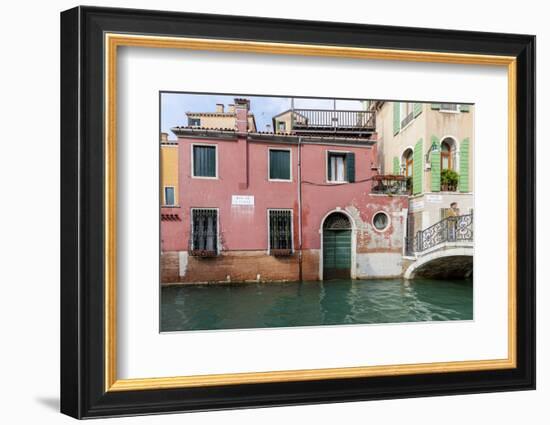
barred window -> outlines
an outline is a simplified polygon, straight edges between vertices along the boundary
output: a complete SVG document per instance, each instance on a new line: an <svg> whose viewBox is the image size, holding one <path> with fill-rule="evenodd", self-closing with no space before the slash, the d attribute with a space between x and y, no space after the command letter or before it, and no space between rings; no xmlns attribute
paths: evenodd
<svg viewBox="0 0 550 425"><path fill-rule="evenodd" d="M191 249L194 251L202 251L214 253L217 253L218 237L218 211L215 209L192 209L191 236Z"/></svg>
<svg viewBox="0 0 550 425"><path fill-rule="evenodd" d="M270 250L286 250L289 254L292 250L292 217L291 210L269 210L269 244Z"/></svg>

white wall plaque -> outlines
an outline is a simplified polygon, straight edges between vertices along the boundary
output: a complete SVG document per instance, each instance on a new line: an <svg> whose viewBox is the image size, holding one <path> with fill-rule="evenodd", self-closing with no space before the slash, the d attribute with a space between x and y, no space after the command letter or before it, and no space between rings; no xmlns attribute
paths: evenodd
<svg viewBox="0 0 550 425"><path fill-rule="evenodd" d="M232 195L232 205L239 205L254 206L254 196L246 195Z"/></svg>

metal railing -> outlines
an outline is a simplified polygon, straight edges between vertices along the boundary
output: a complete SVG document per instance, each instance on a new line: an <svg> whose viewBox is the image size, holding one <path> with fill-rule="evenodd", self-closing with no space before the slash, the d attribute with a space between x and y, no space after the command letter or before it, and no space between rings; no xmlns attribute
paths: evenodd
<svg viewBox="0 0 550 425"><path fill-rule="evenodd" d="M269 235L270 253L273 255L292 255L292 215L290 210L269 210Z"/></svg>
<svg viewBox="0 0 550 425"><path fill-rule="evenodd" d="M411 178L401 175L376 175L371 179L373 180L371 192L375 194L404 195L409 195L411 192Z"/></svg>
<svg viewBox="0 0 550 425"><path fill-rule="evenodd" d="M422 252L426 250L437 246L447 242L473 242L473 213L465 215L455 216L448 217L423 230L418 231L413 240L406 240L406 252Z"/></svg>
<svg viewBox="0 0 550 425"><path fill-rule="evenodd" d="M310 109L294 109L292 112L292 121L293 129L327 129L334 130L338 129L357 130L375 130L375 114L371 111L334 110Z"/></svg>
<svg viewBox="0 0 550 425"><path fill-rule="evenodd" d="M189 245L190 255L194 256L207 257L217 256L218 252L218 228L217 209L192 209L192 220L191 234L189 240Z"/></svg>

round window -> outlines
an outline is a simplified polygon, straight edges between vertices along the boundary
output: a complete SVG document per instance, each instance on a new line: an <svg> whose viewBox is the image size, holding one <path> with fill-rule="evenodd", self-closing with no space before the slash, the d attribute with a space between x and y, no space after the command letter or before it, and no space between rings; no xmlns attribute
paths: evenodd
<svg viewBox="0 0 550 425"><path fill-rule="evenodd" d="M388 215L384 212L377 212L373 217L373 224L376 230L381 231L385 230L388 227L389 223L389 219Z"/></svg>

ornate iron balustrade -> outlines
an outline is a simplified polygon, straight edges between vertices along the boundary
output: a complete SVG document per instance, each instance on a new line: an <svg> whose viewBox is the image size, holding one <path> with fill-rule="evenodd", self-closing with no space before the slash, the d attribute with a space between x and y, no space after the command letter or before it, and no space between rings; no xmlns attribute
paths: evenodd
<svg viewBox="0 0 550 425"><path fill-rule="evenodd" d="M414 243L414 251L421 252L447 242L469 242L473 241L473 214L468 214L452 217L448 217L423 230L417 231Z"/></svg>
<svg viewBox="0 0 550 425"><path fill-rule="evenodd" d="M327 131L345 130L350 131L374 131L376 126L375 123L375 114L371 111L333 110L309 109L294 109L292 112L292 126L294 130Z"/></svg>
<svg viewBox="0 0 550 425"><path fill-rule="evenodd" d="M409 195L411 192L411 178L401 175L376 175L372 178L373 182L372 189L372 193L377 194L404 195Z"/></svg>

